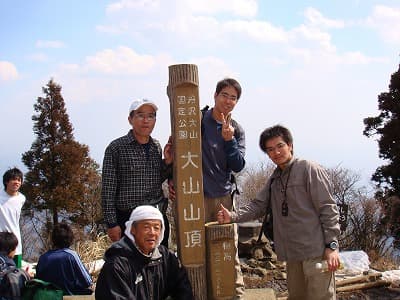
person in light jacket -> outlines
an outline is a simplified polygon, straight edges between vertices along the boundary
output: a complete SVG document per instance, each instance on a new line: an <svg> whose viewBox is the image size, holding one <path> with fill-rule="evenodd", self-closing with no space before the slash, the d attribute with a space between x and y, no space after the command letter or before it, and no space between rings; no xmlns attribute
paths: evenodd
<svg viewBox="0 0 400 300"><path fill-rule="evenodd" d="M267 207L271 204L273 220L274 244L278 260L287 261L287 283L290 300L299 299L318 300L336 299L334 271L339 267L338 238L340 233L338 209L335 201L332 196L330 183L326 171L316 163L306 160L293 157L293 139L289 130L281 125L277 125L266 129L261 133L259 146L277 166L272 175L253 201L249 202L237 212L231 212L222 205L217 215L218 223L243 222L258 218L265 214ZM324 272L315 266L323 260L327 261L329 272Z"/></svg>

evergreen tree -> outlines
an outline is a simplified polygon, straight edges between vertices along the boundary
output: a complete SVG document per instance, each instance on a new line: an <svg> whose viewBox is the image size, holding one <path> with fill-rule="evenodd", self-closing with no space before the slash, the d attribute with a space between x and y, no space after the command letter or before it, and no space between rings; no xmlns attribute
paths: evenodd
<svg viewBox="0 0 400 300"><path fill-rule="evenodd" d="M376 182L379 189L378 196L382 198L394 195L400 196L400 65L398 71L392 74L388 92L381 93L378 97L378 107L381 112L377 117L369 117L364 119L365 128L363 134L368 137L378 136L379 152L379 157L388 162L388 163L377 168L375 172L372 176L372 180Z"/></svg>
<svg viewBox="0 0 400 300"><path fill-rule="evenodd" d="M84 217L88 202L100 202L98 193L93 193L99 186L100 177L97 163L89 157L89 147L74 140L73 129L66 111L64 99L61 94L61 86L57 84L51 79L46 86L42 88L45 97L38 97L37 102L34 106L35 113L32 118L34 124L33 129L36 137L29 150L22 155L22 160L28 169L24 182L23 191L27 197L27 202L24 209L32 215L36 212L40 215L39 220L46 224L44 229L49 233L51 226L58 223L60 219L81 222L83 227L88 221L88 217ZM98 210L96 219L101 214Z"/></svg>
<svg viewBox="0 0 400 300"><path fill-rule="evenodd" d="M372 180L377 183L378 190L376 196L381 203L384 209L384 214L379 222L387 228L389 232L395 239L394 245L400 249L400 225L398 221L400 220L400 211L397 204L393 199L398 199L400 195L400 65L398 71L392 74L389 86L389 92L383 92L378 97L378 107L381 112L377 117L369 117L364 119L365 128L363 133L368 137L378 136L379 153L379 157L387 161L387 164L378 167L372 176Z"/></svg>

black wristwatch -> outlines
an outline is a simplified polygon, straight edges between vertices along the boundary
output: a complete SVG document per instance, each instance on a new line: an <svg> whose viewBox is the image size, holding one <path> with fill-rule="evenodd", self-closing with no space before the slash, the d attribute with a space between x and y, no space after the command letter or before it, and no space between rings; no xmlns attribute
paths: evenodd
<svg viewBox="0 0 400 300"><path fill-rule="evenodd" d="M332 241L324 246L327 248L328 248L332 250L334 250L338 249L338 242L336 241Z"/></svg>

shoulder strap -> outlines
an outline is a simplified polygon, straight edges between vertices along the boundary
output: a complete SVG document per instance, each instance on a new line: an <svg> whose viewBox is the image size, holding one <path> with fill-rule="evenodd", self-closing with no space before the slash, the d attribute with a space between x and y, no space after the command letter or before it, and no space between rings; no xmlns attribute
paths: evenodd
<svg viewBox="0 0 400 300"><path fill-rule="evenodd" d="M201 112L201 134L204 130L204 128L203 121L205 113L209 110L209 105L207 105L200 110Z"/></svg>
<svg viewBox="0 0 400 300"><path fill-rule="evenodd" d="M233 202L233 200L235 195L240 195L240 193L236 179L235 175L231 172L231 176L230 181L232 185L233 188L231 194L231 198Z"/></svg>
<svg viewBox="0 0 400 300"><path fill-rule="evenodd" d="M37 278L33 278L25 283L25 286L28 288L35 289L40 288L59 289L61 290L61 288L54 284L50 282L45 281Z"/></svg>
<svg viewBox="0 0 400 300"><path fill-rule="evenodd" d="M0 280L7 274L16 269L16 266L11 265L7 265L7 264L4 258L0 256Z"/></svg>
<svg viewBox="0 0 400 300"><path fill-rule="evenodd" d="M7 267L6 262L2 256L0 256L0 271L1 271Z"/></svg>
<svg viewBox="0 0 400 300"><path fill-rule="evenodd" d="M262 235L264 232L263 228L265 227L268 222L272 222L272 217L271 198L271 187L274 180L274 178L271 178L269 185L269 188L268 188L270 200L266 209L266 212L263 221L261 229L258 236L257 243L258 243L261 241ZM272 242L271 239L270 241Z"/></svg>
<svg viewBox="0 0 400 300"><path fill-rule="evenodd" d="M204 113L209 110L209 105L206 105L200 110L202 114L202 118L203 120Z"/></svg>

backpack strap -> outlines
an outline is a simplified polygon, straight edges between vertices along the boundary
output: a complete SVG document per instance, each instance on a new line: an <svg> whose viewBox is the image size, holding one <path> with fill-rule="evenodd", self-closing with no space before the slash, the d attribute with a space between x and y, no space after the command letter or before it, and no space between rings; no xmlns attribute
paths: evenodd
<svg viewBox="0 0 400 300"><path fill-rule="evenodd" d="M271 205L271 187L274 180L274 178L271 178L270 181L268 190L269 192L269 196L270 200L266 209L266 213L265 214L260 232L258 237L257 242L258 244L261 240L263 232L264 234L269 240L272 246L273 242L273 217ZM267 236L264 229L267 229L265 228L269 228L272 232L271 236Z"/></svg>
<svg viewBox="0 0 400 300"><path fill-rule="evenodd" d="M231 176L230 181L232 183L232 187L235 187L232 190L231 194L231 198L232 202L234 200L234 196L236 195L240 195L240 193L236 179L235 175L231 172Z"/></svg>
<svg viewBox="0 0 400 300"><path fill-rule="evenodd" d="M0 271L4 270L7 266L6 262L2 256L0 254Z"/></svg>
<svg viewBox="0 0 400 300"><path fill-rule="evenodd" d="M37 278L34 278L26 282L26 287L34 288L38 287L47 288L60 289L59 287L54 284L50 282L45 281Z"/></svg>
<svg viewBox="0 0 400 300"><path fill-rule="evenodd" d="M209 105L207 105L200 110L201 112L201 134L204 130L204 128L203 121L205 113L209 110Z"/></svg>

